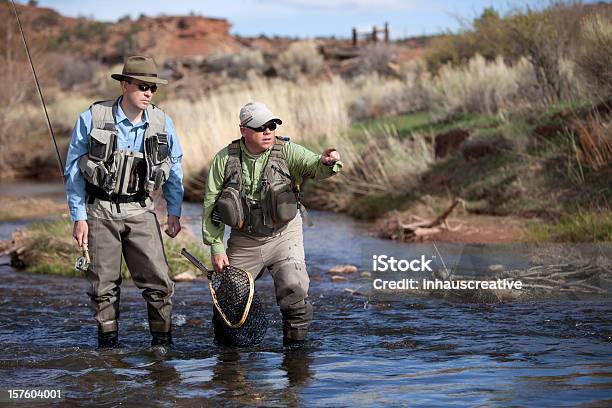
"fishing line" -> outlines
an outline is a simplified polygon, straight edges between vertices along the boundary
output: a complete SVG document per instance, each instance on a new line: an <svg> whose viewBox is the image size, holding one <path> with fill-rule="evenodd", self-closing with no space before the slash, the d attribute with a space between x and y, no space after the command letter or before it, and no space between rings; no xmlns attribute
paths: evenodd
<svg viewBox="0 0 612 408"><path fill-rule="evenodd" d="M435 242L435 240L432 240L432 243L436 251L436 252L440 259L444 267L444 268L450 278L451 273L448 269L445 263L443 258L440 253Z"/></svg>

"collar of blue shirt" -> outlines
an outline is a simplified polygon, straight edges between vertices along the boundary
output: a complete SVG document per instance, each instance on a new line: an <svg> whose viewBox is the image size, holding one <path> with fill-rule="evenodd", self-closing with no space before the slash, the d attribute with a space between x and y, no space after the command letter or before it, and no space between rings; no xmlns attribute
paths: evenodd
<svg viewBox="0 0 612 408"><path fill-rule="evenodd" d="M119 96L116 101L117 109L116 117L115 118L116 124L118 124L124 121L127 121L131 126L132 124L131 123L125 114L121 107L121 104L122 96ZM143 116L140 123L133 125L134 126L140 126L145 124L148 123L148 115L146 109L143 113Z"/></svg>

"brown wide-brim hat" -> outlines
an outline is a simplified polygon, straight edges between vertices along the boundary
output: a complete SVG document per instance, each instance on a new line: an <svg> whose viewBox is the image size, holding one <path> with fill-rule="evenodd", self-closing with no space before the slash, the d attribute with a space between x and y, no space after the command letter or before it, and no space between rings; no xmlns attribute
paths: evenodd
<svg viewBox="0 0 612 408"><path fill-rule="evenodd" d="M167 84L168 80L158 77L156 64L153 58L145 56L129 56L126 60L121 74L116 73L111 75L112 78L119 81L123 81L130 78L146 82L160 84Z"/></svg>

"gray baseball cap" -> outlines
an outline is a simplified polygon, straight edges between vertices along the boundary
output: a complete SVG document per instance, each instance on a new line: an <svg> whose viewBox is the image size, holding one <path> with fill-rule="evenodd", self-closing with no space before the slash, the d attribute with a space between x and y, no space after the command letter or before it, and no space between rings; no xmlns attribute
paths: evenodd
<svg viewBox="0 0 612 408"><path fill-rule="evenodd" d="M274 121L278 124L282 124L282 121L277 117L261 102L254 101L248 103L241 108L239 116L240 118L240 126L246 126L256 128L261 126L271 121Z"/></svg>

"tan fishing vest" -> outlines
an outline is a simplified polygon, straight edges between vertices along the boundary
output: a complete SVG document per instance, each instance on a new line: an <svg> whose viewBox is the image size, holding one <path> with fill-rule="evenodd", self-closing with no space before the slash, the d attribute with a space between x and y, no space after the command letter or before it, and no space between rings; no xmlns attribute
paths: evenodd
<svg viewBox="0 0 612 408"><path fill-rule="evenodd" d="M86 187L88 195L119 202L130 201L131 197L137 196L141 199L152 191L161 187L168 177L171 166L168 136L165 130L166 120L164 111L154 105L150 105L146 110L148 123L144 136L144 153L121 149L117 149L117 130L115 126L115 120L117 105L113 100L94 103L90 108L92 115L92 127L89 137L89 145L88 154L82 156L79 162L80 169L86 181Z"/></svg>
<svg viewBox="0 0 612 408"><path fill-rule="evenodd" d="M284 141L277 138L270 152L267 163L262 173L261 184L261 200L247 198L242 173L242 152L240 146L240 139L234 140L228 147L228 159L225 167L224 186L217 200L213 217L218 216L219 220L230 227L256 235L263 236L274 235L296 216L300 205L300 198L299 187L295 185L291 178L289 170L283 154Z"/></svg>

